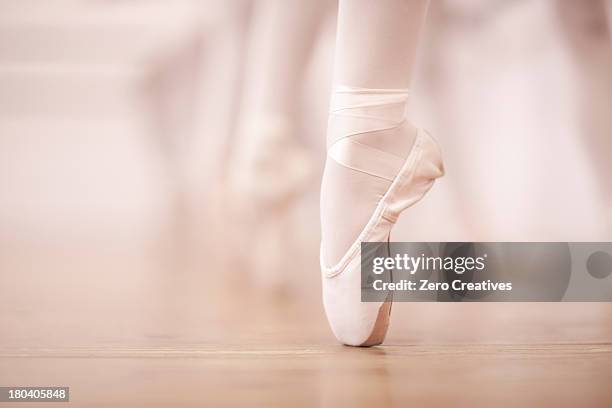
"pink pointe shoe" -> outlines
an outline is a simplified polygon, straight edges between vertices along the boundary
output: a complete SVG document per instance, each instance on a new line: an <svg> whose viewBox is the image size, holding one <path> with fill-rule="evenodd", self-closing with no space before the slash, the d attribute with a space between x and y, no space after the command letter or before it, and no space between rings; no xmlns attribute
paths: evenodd
<svg viewBox="0 0 612 408"><path fill-rule="evenodd" d="M344 166L374 175L387 178L390 182L390 186L382 196L367 223L357 238L339 261L330 267L326 265L323 242L321 248L321 259L323 302L328 321L335 336L342 344L353 346L372 346L380 344L384 341L389 324L392 299L392 293L387 293L385 302L361 302L361 242L386 242L390 239L391 230L402 212L419 201L432 186L435 180L444 174L440 149L435 140L424 129L418 129L413 146L407 158L396 163L386 160L381 161L380 151L374 152L363 150L363 146L351 145L353 135L376 132L391 129L400 129L404 121L403 111L399 114L381 117L382 107L403 103L397 96L381 98L378 93L375 103L365 103L361 98L352 107L341 106L337 111L346 116L348 110L351 118L366 119L371 123L374 118L375 124L364 126L363 119L357 126L347 130L345 125L341 136L332 142L327 157ZM343 149L345 153L334 151L334 149ZM367 115L361 115L367 108ZM358 96L365 92L360 90ZM373 111L377 116L372 116Z"/></svg>

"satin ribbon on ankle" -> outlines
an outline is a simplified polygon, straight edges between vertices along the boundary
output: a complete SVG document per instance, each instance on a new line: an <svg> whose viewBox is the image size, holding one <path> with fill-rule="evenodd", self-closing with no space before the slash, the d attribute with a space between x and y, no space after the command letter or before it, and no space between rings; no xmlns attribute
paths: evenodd
<svg viewBox="0 0 612 408"><path fill-rule="evenodd" d="M330 107L329 127L328 138L328 155L339 164L348 168L391 181L395 178L406 159L353 140L355 136L375 132L395 129L403 125L406 120L405 112L409 93L409 89L376 89L339 86L333 90Z"/></svg>

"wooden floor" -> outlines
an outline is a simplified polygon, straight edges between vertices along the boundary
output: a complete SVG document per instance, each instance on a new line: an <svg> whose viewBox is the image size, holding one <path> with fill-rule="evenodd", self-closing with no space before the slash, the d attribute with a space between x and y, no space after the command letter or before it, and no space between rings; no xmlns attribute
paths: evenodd
<svg viewBox="0 0 612 408"><path fill-rule="evenodd" d="M317 306L311 310L279 305L221 311L225 324L201 325L199 334L185 337L168 332L166 336L145 337L131 342L100 341L95 344L69 344L49 347L12 345L2 348L0 356L0 385L53 385L70 387L71 406L155 407L222 406L335 406L568 406L612 406L612 307L601 304L399 304L393 310L393 325L385 346L367 349L340 346L332 339Z"/></svg>

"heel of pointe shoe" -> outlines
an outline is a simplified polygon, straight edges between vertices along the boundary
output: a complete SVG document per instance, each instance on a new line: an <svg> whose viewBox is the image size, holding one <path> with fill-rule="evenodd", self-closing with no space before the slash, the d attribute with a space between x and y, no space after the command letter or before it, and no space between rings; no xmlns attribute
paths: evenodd
<svg viewBox="0 0 612 408"><path fill-rule="evenodd" d="M434 180L443 176L445 172L442 156L442 152L439 144L435 138L430 133L423 129L419 129L422 135L423 141L422 149L424 158L428 166L422 171L423 175L428 177Z"/></svg>
<svg viewBox="0 0 612 408"><path fill-rule="evenodd" d="M433 137L426 130L420 129L411 156L400 173L398 184L392 187L389 195L386 199L388 204L383 216L392 222L396 222L400 214L405 210L420 201L433 185L436 179L444 176L444 169L440 147Z"/></svg>

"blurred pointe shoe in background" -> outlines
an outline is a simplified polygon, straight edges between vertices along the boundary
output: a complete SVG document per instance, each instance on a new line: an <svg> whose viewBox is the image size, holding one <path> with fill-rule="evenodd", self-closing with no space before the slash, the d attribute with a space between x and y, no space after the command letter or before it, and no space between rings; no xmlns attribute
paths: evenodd
<svg viewBox="0 0 612 408"><path fill-rule="evenodd" d="M245 121L238 134L238 139L228 172L229 181L228 186L229 208L245 239L243 247L249 249L243 253L243 269L247 269L257 287L271 293L284 293L291 278L286 275L291 263L287 249L291 244L291 211L299 198L305 193L313 178L313 165L311 155L298 141L289 120L279 116L262 116Z"/></svg>
<svg viewBox="0 0 612 408"><path fill-rule="evenodd" d="M294 134L293 127L287 119L276 116L263 117L248 119L239 131L238 143L231 161L232 165L229 171L230 185L230 194L236 199L241 211L251 214L256 217L260 216L262 211L276 211L291 204L291 201L305 191L313 174L313 164L309 153L297 140Z"/></svg>

